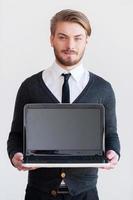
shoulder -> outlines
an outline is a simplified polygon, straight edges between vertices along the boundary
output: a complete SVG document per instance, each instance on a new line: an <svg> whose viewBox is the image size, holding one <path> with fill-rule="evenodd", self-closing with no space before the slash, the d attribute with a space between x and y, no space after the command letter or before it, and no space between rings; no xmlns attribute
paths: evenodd
<svg viewBox="0 0 133 200"><path fill-rule="evenodd" d="M100 76L94 73L90 72L89 71L90 75L90 77L91 77L95 80L93 81L97 81L105 84L110 84L107 80Z"/></svg>
<svg viewBox="0 0 133 200"><path fill-rule="evenodd" d="M31 86L29 87L33 86L39 82L40 82L40 81L42 78L42 72L44 71L41 71L37 73L32 75L32 76L26 78L22 83L20 87L28 87Z"/></svg>
<svg viewBox="0 0 133 200"><path fill-rule="evenodd" d="M115 96L114 91L114 90L111 83L102 77L91 72L90 73L90 79L91 79L93 83L92 86L93 84L93 89L97 91L99 93L106 97L113 97Z"/></svg>
<svg viewBox="0 0 133 200"><path fill-rule="evenodd" d="M29 84L37 81L41 79L42 77L42 72L44 71L39 71L41 72L36 73L31 76L27 78L23 81L23 84Z"/></svg>
<svg viewBox="0 0 133 200"><path fill-rule="evenodd" d="M37 73L32 75L32 76L26 78L21 84L18 91L20 93L25 93L27 90L27 92L32 89L36 89L34 88L38 87L40 81L41 83L42 76L42 72L44 71L41 71Z"/></svg>
<svg viewBox="0 0 133 200"><path fill-rule="evenodd" d="M90 73L90 79L92 79L94 83L98 86L98 85L103 87L108 88L112 87L110 82L105 79L102 77L98 75L91 72Z"/></svg>

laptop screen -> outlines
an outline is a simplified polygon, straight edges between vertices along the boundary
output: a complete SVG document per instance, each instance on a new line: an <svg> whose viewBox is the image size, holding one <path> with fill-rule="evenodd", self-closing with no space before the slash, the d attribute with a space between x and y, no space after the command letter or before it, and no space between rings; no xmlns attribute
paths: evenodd
<svg viewBox="0 0 133 200"><path fill-rule="evenodd" d="M24 122L24 126L25 133L24 135L25 139L25 143L26 153L40 152L53 154L57 153L58 154L66 153L67 154L86 154L97 151L103 151L103 144L104 122L104 113L103 106L99 104L94 105L90 104L31 104L27 104L25 107Z"/></svg>

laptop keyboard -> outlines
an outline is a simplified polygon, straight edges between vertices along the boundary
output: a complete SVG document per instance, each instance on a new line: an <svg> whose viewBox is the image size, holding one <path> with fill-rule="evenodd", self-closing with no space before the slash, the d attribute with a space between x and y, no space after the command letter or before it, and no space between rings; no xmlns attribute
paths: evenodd
<svg viewBox="0 0 133 200"><path fill-rule="evenodd" d="M31 163L104 163L108 161L103 157L105 156L101 156L95 155L97 156L59 156L61 157L57 156L47 156L47 161L46 159L46 155L45 158L42 156L33 156L27 157L26 162Z"/></svg>

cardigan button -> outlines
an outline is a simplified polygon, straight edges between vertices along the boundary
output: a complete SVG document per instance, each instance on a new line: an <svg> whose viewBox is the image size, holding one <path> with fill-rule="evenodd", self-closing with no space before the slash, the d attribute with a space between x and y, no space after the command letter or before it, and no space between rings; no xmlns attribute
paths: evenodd
<svg viewBox="0 0 133 200"><path fill-rule="evenodd" d="M56 197L57 193L57 191L56 190L52 190L51 193L52 196Z"/></svg>
<svg viewBox="0 0 133 200"><path fill-rule="evenodd" d="M63 171L61 174L62 179L63 177L64 179L66 175Z"/></svg>

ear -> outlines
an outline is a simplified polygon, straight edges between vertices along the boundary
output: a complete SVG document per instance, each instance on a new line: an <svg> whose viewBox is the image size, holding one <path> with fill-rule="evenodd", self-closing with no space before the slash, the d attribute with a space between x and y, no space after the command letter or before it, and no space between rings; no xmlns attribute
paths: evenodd
<svg viewBox="0 0 133 200"><path fill-rule="evenodd" d="M53 42L54 36L52 35L51 34L50 39L51 47L53 47Z"/></svg>

